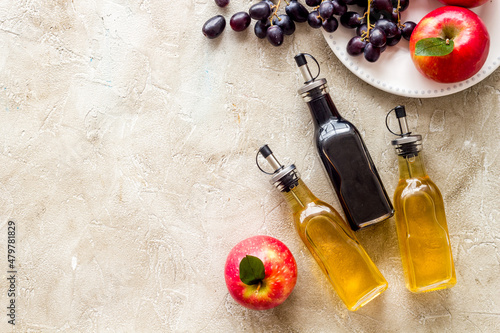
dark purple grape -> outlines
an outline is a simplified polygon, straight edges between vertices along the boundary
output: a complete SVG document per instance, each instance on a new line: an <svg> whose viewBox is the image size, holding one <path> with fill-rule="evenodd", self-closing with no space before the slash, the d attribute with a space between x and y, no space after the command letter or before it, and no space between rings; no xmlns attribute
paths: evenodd
<svg viewBox="0 0 500 333"><path fill-rule="evenodd" d="M267 35L267 31L270 26L270 23L268 19L264 19L266 20L260 20L256 22L254 28L254 32L257 37L261 39L265 38Z"/></svg>
<svg viewBox="0 0 500 333"><path fill-rule="evenodd" d="M378 48L374 47L371 43L367 43L364 49L364 56L367 61L372 62L376 62L380 56L380 48Z"/></svg>
<svg viewBox="0 0 500 333"><path fill-rule="evenodd" d="M408 8L410 1L411 0L400 0L400 12L402 12ZM392 6L396 9L398 5L398 0L392 0Z"/></svg>
<svg viewBox="0 0 500 333"><path fill-rule="evenodd" d="M372 0L371 7L375 12L389 18L391 17L393 11L392 0Z"/></svg>
<svg viewBox="0 0 500 333"><path fill-rule="evenodd" d="M268 18L271 13L271 9L267 2L263 1L260 2L255 4L251 6L249 10L249 14L251 18L256 20L260 20Z"/></svg>
<svg viewBox="0 0 500 333"><path fill-rule="evenodd" d="M347 12L348 9L347 6L343 0L331 0L334 7L333 14L336 15L340 16Z"/></svg>
<svg viewBox="0 0 500 333"><path fill-rule="evenodd" d="M363 36L367 31L367 25L368 24L364 23L357 28L356 29L356 34L359 36Z"/></svg>
<svg viewBox="0 0 500 333"><path fill-rule="evenodd" d="M238 12L233 15L230 20L230 25L233 30L239 32L243 31L250 25L251 19L249 14L245 12Z"/></svg>
<svg viewBox="0 0 500 333"><path fill-rule="evenodd" d="M393 22L390 21L386 19L380 19L375 23L375 27L377 27L381 28L384 32L387 38L391 38L395 36L398 30L398 26Z"/></svg>
<svg viewBox="0 0 500 333"><path fill-rule="evenodd" d="M356 6L357 4L359 7L366 8L368 5L368 0L356 0L355 4L356 2Z"/></svg>
<svg viewBox="0 0 500 333"><path fill-rule="evenodd" d="M347 28L352 29L359 27L362 23L363 21L362 16L358 13L353 11L349 11L345 13L340 17L340 22L343 26Z"/></svg>
<svg viewBox="0 0 500 333"><path fill-rule="evenodd" d="M267 38L270 43L274 46L279 46L283 43L284 37L283 31L280 27L276 25L273 25L268 28L267 33Z"/></svg>
<svg viewBox="0 0 500 333"><path fill-rule="evenodd" d="M308 24L313 28L318 29L316 28L321 28L322 24L322 20L319 16L319 15L318 11L313 11L309 13L308 18Z"/></svg>
<svg viewBox="0 0 500 333"><path fill-rule="evenodd" d="M349 55L353 56L357 56L363 53L363 51L367 43L367 42L363 40L360 36L354 36L348 43L346 47L346 50Z"/></svg>
<svg viewBox="0 0 500 333"><path fill-rule="evenodd" d="M369 33L369 42L375 47L379 48L383 47L386 43L387 38L384 32L381 28L376 27L372 29L371 29Z"/></svg>
<svg viewBox="0 0 500 333"><path fill-rule="evenodd" d="M306 0L305 2L308 6L313 7L315 7L321 4L322 0Z"/></svg>
<svg viewBox="0 0 500 333"><path fill-rule="evenodd" d="M211 18L203 25L202 30L203 34L210 39L216 38L217 37L222 33L226 25L226 21L222 15L218 15L216 16Z"/></svg>
<svg viewBox="0 0 500 333"><path fill-rule="evenodd" d="M333 2L328 0L321 3L321 4L319 7L318 11L320 15L323 19L327 19L331 17L333 15L334 7Z"/></svg>
<svg viewBox="0 0 500 333"><path fill-rule="evenodd" d="M371 24L372 24L383 17L383 15L382 15L373 8L370 8L370 20ZM364 16L366 12L366 10L365 9Z"/></svg>
<svg viewBox="0 0 500 333"><path fill-rule="evenodd" d="M402 37L409 41L411 37L411 35L416 26L416 23L411 21L408 21L403 24L402 32Z"/></svg>
<svg viewBox="0 0 500 333"><path fill-rule="evenodd" d="M344 3L347 5L356 5L358 0L344 0Z"/></svg>
<svg viewBox="0 0 500 333"><path fill-rule="evenodd" d="M399 18L399 16L397 10L394 8L392 13L390 19L392 22L397 23Z"/></svg>
<svg viewBox="0 0 500 333"><path fill-rule="evenodd" d="M391 38L387 38L387 40L386 45L391 46L393 46L400 42L402 36L401 32L402 31L398 28L395 36Z"/></svg>
<svg viewBox="0 0 500 333"><path fill-rule="evenodd" d="M330 33L331 33L337 30L339 23L338 25L338 20L333 16L323 21L322 26L324 30Z"/></svg>
<svg viewBox="0 0 500 333"><path fill-rule="evenodd" d="M220 7L224 7L228 5L230 1L228 0L215 0L216 5Z"/></svg>
<svg viewBox="0 0 500 333"><path fill-rule="evenodd" d="M287 35L292 35L295 31L296 27L294 22L288 15L284 14L283 14L273 18L273 24L277 25L282 29L284 34Z"/></svg>
<svg viewBox="0 0 500 333"><path fill-rule="evenodd" d="M271 9L272 10L273 10L273 6L275 6L275 4L270 0L262 0L267 3Z"/></svg>
<svg viewBox="0 0 500 333"><path fill-rule="evenodd" d="M287 6L285 7L285 11L288 16L294 21L299 23L307 21L308 15L309 13L307 9L300 3L296 0L291 0Z"/></svg>

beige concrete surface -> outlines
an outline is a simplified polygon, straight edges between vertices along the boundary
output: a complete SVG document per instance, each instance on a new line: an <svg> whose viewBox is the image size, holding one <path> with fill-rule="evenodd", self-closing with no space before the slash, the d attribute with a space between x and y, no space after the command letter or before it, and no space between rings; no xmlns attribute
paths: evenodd
<svg viewBox="0 0 500 333"><path fill-rule="evenodd" d="M500 158L500 74L498 70L475 86L453 95L431 99L414 99L388 94L366 84L346 69L329 49L320 31L302 25L279 49L255 37L251 29L238 34L228 28L218 40L207 40L200 28L209 17L221 13L228 19L233 12L248 9L252 1L235 0L225 9L218 8L211 0L102 0L21 0L0 2L0 259L0 332L30 332L494 332L500 330ZM256 149L268 142L283 162L294 162L314 194L341 209L320 165L312 141L313 127L308 109L296 92L301 83L293 58L298 51L312 53L322 65L322 75L329 81L332 96L340 112L359 128L391 197L398 179L396 158L384 122L386 112L398 104L406 104L411 128L424 136L424 151L428 173L443 192L458 280L453 289L420 295L412 294L405 289L393 218L356 234L390 284L388 291L354 314L345 308L296 234L285 202L255 165ZM245 309L232 300L226 288L223 273L226 256L237 242L259 233L275 237L287 244L297 260L299 277L295 290L283 305L262 313ZM16 326L8 325L9 290L7 252L8 222L15 221Z"/></svg>

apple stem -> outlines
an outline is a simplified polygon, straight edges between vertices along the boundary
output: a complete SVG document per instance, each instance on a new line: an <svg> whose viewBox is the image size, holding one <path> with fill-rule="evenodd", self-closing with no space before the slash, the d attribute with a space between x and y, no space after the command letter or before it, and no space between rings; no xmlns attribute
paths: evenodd
<svg viewBox="0 0 500 333"><path fill-rule="evenodd" d="M449 45L450 44L450 40L448 37L446 40L446 45Z"/></svg>
<svg viewBox="0 0 500 333"><path fill-rule="evenodd" d="M256 291L256 293L258 293L262 285L262 282L260 281L259 280L258 285Z"/></svg>

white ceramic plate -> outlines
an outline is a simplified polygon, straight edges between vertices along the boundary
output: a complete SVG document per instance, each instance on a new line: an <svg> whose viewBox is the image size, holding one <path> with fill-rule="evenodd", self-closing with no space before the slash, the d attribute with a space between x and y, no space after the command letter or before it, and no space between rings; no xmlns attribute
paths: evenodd
<svg viewBox="0 0 500 333"><path fill-rule="evenodd" d="M335 54L347 68L364 81L375 87L396 95L420 98L426 98L443 96L455 93L465 89L481 81L495 70L500 64L500 0L491 0L482 6L471 9L479 15L487 27L490 35L490 49L488 57L481 70L468 80L451 84L444 84L435 82L426 78L416 70L411 59L408 48L409 42L403 39L395 46L389 47L385 51L375 63L368 63L363 56L353 57L346 52L346 46L349 40L355 35L355 31L341 26L333 33L328 33L321 29L327 42ZM437 0L410 0L409 8L402 13L401 22L410 20L416 23L430 11L442 6Z"/></svg>

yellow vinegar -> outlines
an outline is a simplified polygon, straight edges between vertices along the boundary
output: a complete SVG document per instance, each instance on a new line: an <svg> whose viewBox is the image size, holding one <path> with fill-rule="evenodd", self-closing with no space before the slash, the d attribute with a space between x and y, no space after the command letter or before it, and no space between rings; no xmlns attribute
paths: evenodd
<svg viewBox="0 0 500 333"><path fill-rule="evenodd" d="M442 196L439 190L426 173L421 155L398 156L400 179L394 195L394 202L396 226L405 278L406 286L411 292L420 293L452 287L456 282L455 271Z"/></svg>
<svg viewBox="0 0 500 333"><path fill-rule="evenodd" d="M388 283L362 247L351 229L338 213L332 207L316 198L303 182L299 178L298 185L286 192L282 192L292 209L296 228L302 240L317 262L339 296L349 310L355 311L373 299L387 289Z"/></svg>

